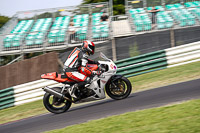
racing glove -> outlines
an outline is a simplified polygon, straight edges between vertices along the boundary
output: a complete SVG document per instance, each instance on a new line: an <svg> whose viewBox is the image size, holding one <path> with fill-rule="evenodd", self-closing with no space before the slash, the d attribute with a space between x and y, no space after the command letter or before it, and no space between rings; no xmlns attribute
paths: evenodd
<svg viewBox="0 0 200 133"><path fill-rule="evenodd" d="M102 74L102 72L100 71L93 71L92 74L94 75L98 75L98 76Z"/></svg>

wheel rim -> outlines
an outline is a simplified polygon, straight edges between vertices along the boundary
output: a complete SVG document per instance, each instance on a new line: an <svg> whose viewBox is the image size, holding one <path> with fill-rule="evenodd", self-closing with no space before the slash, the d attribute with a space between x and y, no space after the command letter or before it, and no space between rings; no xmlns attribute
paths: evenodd
<svg viewBox="0 0 200 133"><path fill-rule="evenodd" d="M69 101L62 99L60 99L52 95L49 95L48 99L48 103L49 107L55 110L59 110L65 108L65 107L67 103L68 101L69 103Z"/></svg>
<svg viewBox="0 0 200 133"><path fill-rule="evenodd" d="M114 83L110 85L110 91L113 95L117 96L121 96L125 95L128 89L127 88L126 82L124 80L120 79L116 80L118 81L112 82Z"/></svg>

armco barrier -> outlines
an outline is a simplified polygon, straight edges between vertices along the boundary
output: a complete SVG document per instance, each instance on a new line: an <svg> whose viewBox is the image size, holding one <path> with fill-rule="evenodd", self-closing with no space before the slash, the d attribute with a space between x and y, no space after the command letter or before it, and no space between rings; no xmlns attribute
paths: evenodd
<svg viewBox="0 0 200 133"><path fill-rule="evenodd" d="M160 58L166 57L165 52L164 50L162 50L154 52L141 55L134 57L128 58L121 60L115 62L118 67L125 67L129 65L132 65L138 63L147 61Z"/></svg>
<svg viewBox="0 0 200 133"><path fill-rule="evenodd" d="M134 76L145 73L159 70L164 69L169 67L173 67L197 61L200 61L200 42L196 42L194 43L188 44L176 47L163 50L150 53L138 56L125 59L121 60L115 62L118 67L118 69L117 73L125 76L128 77ZM42 99L44 92L41 88L45 86L56 87L54 86L59 86L63 85L58 83L57 82L43 79L31 82L5 89L1 90L0 91L0 109L3 109L9 107L26 103L41 99Z"/></svg>
<svg viewBox="0 0 200 133"><path fill-rule="evenodd" d="M162 51L158 51L142 55L135 57L128 58L123 60L117 61L116 64L118 66L118 70L117 73L120 74L124 75L126 77L130 77L146 73L163 69L170 67L174 67L180 65L186 64L192 62L199 61L200 59L200 42L196 42L194 43L188 44L163 50Z"/></svg>
<svg viewBox="0 0 200 133"><path fill-rule="evenodd" d="M158 51L150 53L135 57L131 58L128 58L125 62L125 60L120 62L120 61L117 63L118 69L117 73L123 75L125 75L127 77L135 76L141 74L158 70L163 69L167 67L167 61L165 53L165 51ZM119 67L122 66L124 67ZM130 62L127 62L128 61Z"/></svg>
<svg viewBox="0 0 200 133"><path fill-rule="evenodd" d="M13 106L14 104L14 89L12 88L8 88L6 89L0 90L0 109L1 109Z"/></svg>

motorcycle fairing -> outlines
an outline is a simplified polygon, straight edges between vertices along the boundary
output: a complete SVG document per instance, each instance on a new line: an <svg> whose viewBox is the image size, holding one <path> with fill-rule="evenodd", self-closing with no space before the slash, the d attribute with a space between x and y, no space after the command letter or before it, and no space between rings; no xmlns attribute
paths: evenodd
<svg viewBox="0 0 200 133"><path fill-rule="evenodd" d="M92 71L94 71L98 69L98 65L96 64L87 64L87 67Z"/></svg>
<svg viewBox="0 0 200 133"><path fill-rule="evenodd" d="M98 98L103 99L106 97L105 94L104 88L106 84L113 75L117 73L116 72L117 70L115 65L113 61L100 61L99 60L100 64L108 65L108 71L105 72L100 75L102 76L97 77L99 76L95 76L93 79L93 81L90 85L89 88L91 88L95 93L98 97ZM114 78L116 78L120 77L118 76L116 77Z"/></svg>
<svg viewBox="0 0 200 133"><path fill-rule="evenodd" d="M41 78L45 79L49 79L54 80L57 76L58 78L58 76L57 72L53 72L51 73L43 74L42 73Z"/></svg>
<svg viewBox="0 0 200 133"><path fill-rule="evenodd" d="M69 79L64 75L59 74L56 72L51 72L53 73L49 73L41 75L41 78L46 79L54 80L61 83L66 82L72 82L74 81Z"/></svg>

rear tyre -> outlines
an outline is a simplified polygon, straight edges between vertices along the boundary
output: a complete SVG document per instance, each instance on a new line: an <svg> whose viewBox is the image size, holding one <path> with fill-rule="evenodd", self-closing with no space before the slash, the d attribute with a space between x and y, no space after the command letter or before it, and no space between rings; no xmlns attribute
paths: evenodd
<svg viewBox="0 0 200 133"><path fill-rule="evenodd" d="M54 96L48 93L45 93L43 99L43 103L46 109L50 112L57 114L65 112L70 108L72 103L71 102L64 99L61 99ZM61 88L57 87L52 88L54 91L61 92ZM71 97L69 96L67 97L71 99Z"/></svg>
<svg viewBox="0 0 200 133"><path fill-rule="evenodd" d="M106 86L106 93L109 94L107 95L113 99L118 100L120 100L126 98L130 95L132 88L130 81L127 78L123 77L118 79L117 79L114 81L110 81Z"/></svg>

